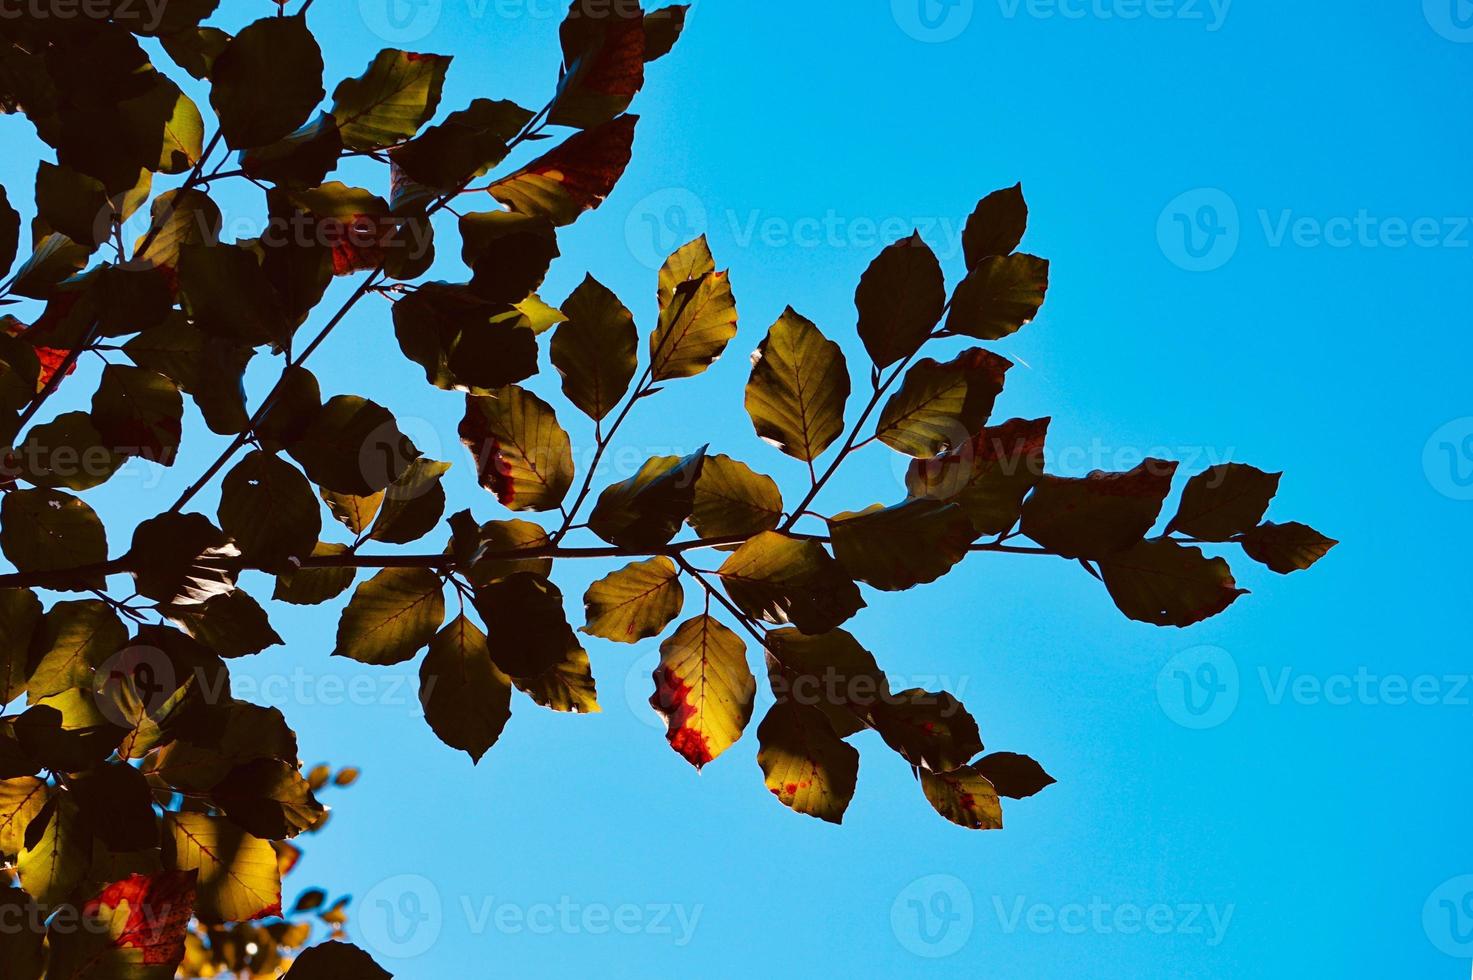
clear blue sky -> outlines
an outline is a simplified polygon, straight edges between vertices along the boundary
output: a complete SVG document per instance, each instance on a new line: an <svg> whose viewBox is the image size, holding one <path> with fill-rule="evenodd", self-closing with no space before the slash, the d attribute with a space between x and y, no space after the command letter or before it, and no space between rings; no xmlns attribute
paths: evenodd
<svg viewBox="0 0 1473 980"><path fill-rule="evenodd" d="M618 291L649 329L656 256L703 229L734 280L743 331L715 369L646 403L623 435L624 461L711 444L797 487L803 470L756 439L740 403L749 352L788 303L819 324L866 370L854 333L853 288L887 228L897 237L918 226L958 276L960 223L983 193L1022 180L1033 212L1025 249L1053 260L1053 286L1041 318L998 348L1017 362L998 417L1054 415L1050 450L1063 471L1129 467L1147 452L1178 457L1191 472L1229 459L1287 472L1272 518L1308 522L1344 542L1318 569L1284 579L1241 559L1238 582L1253 591L1222 617L1182 632L1129 623L1079 568L1056 560L978 555L936 587L876 596L852 626L903 686L950 686L977 716L989 748L1033 753L1060 782L1037 798L1008 805L1004 832L969 834L932 814L902 761L864 734L859 789L841 829L787 812L763 788L752 733L699 776L669 749L646 703L654 650L589 641L604 714L557 716L520 699L507 733L478 768L438 743L418 715L415 664L373 671L330 657L337 609L275 612L287 646L237 664L237 693L260 680L299 730L305 756L364 768L294 879L355 895L354 935L400 977L734 975L1088 977L1466 976L1473 948L1473 849L1467 834L1473 689L1465 630L1473 507L1468 312L1473 303L1473 133L1467 113L1473 34L1465 0L1258 3L1199 0L914 0L762 4L699 0L682 46L651 70L632 169L606 205L570 230L544 295L557 302L589 271ZM541 106L556 75L559 1L427 0L396 36L381 0L316 5L330 79L356 74L386 44L454 55L444 108L484 95ZM499 517L454 437L460 399L431 389L395 346L386 303L364 304L312 362L326 393L356 392L391 406L424 450L452 461L451 506ZM199 464L170 472L133 468L90 499L121 529L168 506ZM898 465L873 445L820 501L831 512L899 497ZM1229 682L1201 728L1187 727L1172 677L1206 657ZM24 123L7 120L0 178L22 200L34 157ZM584 586L607 568L562 569L573 615ZM228 221L261 211L258 194L222 193ZM186 430L185 459L219 443L195 418ZM433 917L395 933L386 914L416 906ZM230 0L222 26L274 5ZM443 247L436 275L463 278L454 247ZM369 685L346 697L324 677Z"/></svg>

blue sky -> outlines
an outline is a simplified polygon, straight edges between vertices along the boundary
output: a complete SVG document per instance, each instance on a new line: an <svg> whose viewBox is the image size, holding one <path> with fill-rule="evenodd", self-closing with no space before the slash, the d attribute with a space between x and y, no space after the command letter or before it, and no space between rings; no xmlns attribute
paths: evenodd
<svg viewBox="0 0 1473 980"><path fill-rule="evenodd" d="M520 699L507 733L478 768L438 743L418 715L415 664L371 671L330 657L337 610L276 610L287 646L236 664L237 693L282 706L300 733L305 758L363 767L295 878L356 896L352 934L399 977L732 975L765 969L824 976L1465 976L1473 953L1473 853L1466 832L1473 687L1463 619L1473 511L1473 406L1466 377L1473 282L1473 142L1464 95L1473 76L1473 17L1465 0L1277 4L1195 0L908 0L767 5L698 0L682 45L650 71L632 168L608 202L569 231L544 295L558 302L591 271L651 326L657 258L701 230L733 278L743 329L722 362L643 405L623 432L605 483L648 457L713 445L802 490L803 468L757 440L740 404L748 353L789 303L844 345L861 384L866 361L854 334L853 287L881 246L919 227L958 279L960 225L982 194L1022 180L1033 214L1023 248L1053 261L1052 290L1040 319L996 348L1017 362L996 417L1052 415L1050 462L1061 472L1127 468L1149 454L1182 459L1186 473L1232 459L1287 473L1270 518L1307 521L1344 543L1314 571L1284 578L1238 559L1245 597L1224 616L1184 631L1129 623L1079 568L1051 559L979 554L936 586L870 600L851 626L902 686L948 686L978 718L989 748L1034 754L1060 783L1006 809L1006 831L967 833L932 814L902 761L864 734L859 788L842 828L788 813L763 789L753 733L698 776L668 748L647 704L654 649L589 641L604 714L557 716ZM443 107L485 96L541 106L556 76L556 0L423 0L390 22L384 0L314 6L330 80L358 73L382 45L455 55ZM430 388L394 344L387 303L363 303L311 362L327 393L354 392L391 406L422 450L452 462L451 503L487 520L505 513L479 488L455 436L459 398ZM175 471L134 466L89 499L119 532L165 508L196 473L189 448L220 444L194 417ZM858 456L819 501L829 513L899 498L901 468L878 444ZM0 179L23 203L37 149L24 122L7 120ZM1184 712L1177 677L1209 662L1224 685L1203 717ZM255 191L220 191L228 231L263 210ZM570 608L606 567L560 569ZM435 276L463 278L453 247L443 247ZM564 409L581 462L592 436ZM248 4L232 0L219 24L243 24ZM91 364L68 387L90 393Z"/></svg>

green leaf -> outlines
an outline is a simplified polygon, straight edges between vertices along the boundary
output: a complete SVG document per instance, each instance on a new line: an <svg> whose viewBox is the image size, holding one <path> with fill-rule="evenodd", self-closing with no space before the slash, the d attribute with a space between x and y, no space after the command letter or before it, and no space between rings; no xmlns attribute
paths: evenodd
<svg viewBox="0 0 1473 980"><path fill-rule="evenodd" d="M91 418L105 446L116 454L138 457L170 467L178 453L182 429L183 403L178 387L169 379L151 370L120 364L109 364L104 368L101 381L92 401Z"/></svg>
<svg viewBox="0 0 1473 980"><path fill-rule="evenodd" d="M293 560L311 554L322 529L320 506L310 483L294 466L269 453L253 451L241 460L223 479L218 514L221 529L236 542L246 562L253 567L276 573L290 569Z"/></svg>
<svg viewBox="0 0 1473 980"><path fill-rule="evenodd" d="M942 456L912 462L907 472L906 485L911 497L956 502L965 510L979 534L1003 534L1018 522L1024 498L1044 472L1043 448L1050 419L1030 421L1012 420L999 426L981 429L973 439Z"/></svg>
<svg viewBox="0 0 1473 980"><path fill-rule="evenodd" d="M243 151L240 157L240 169L249 177L297 190L318 187L337 166L344 147L341 134L334 116L320 112L316 117L279 140Z"/></svg>
<svg viewBox="0 0 1473 980"><path fill-rule="evenodd" d="M809 635L825 633L840 626L866 605L853 581L818 542L766 531L743 544L718 570L730 598L748 616L778 625L791 624Z"/></svg>
<svg viewBox="0 0 1473 980"><path fill-rule="evenodd" d="M1226 560L1205 557L1199 548L1186 547L1167 538L1139 542L1100 561L1100 573L1116 605L1131 619L1161 626L1186 627L1221 613L1247 591L1238 589Z"/></svg>
<svg viewBox="0 0 1473 980"><path fill-rule="evenodd" d="M49 422L31 427L22 445L14 451L17 476L38 487L84 491L103 484L125 465L126 457L103 445L103 439L88 412L67 412Z"/></svg>
<svg viewBox="0 0 1473 980"><path fill-rule="evenodd" d="M90 507L77 497L55 490L33 489L8 492L0 503L0 550L19 572L69 571L107 562L107 544L104 526ZM105 587L104 576L96 573L71 576L61 587L68 591Z"/></svg>
<svg viewBox="0 0 1473 980"><path fill-rule="evenodd" d="M1247 532L1242 539L1243 550L1250 558L1267 566L1276 573L1285 574L1310 568L1339 543L1300 523L1276 524L1269 522Z"/></svg>
<svg viewBox="0 0 1473 980"><path fill-rule="evenodd" d="M300 438L287 452L303 467L310 480L324 488L341 493L366 496L384 489L401 477L420 453L398 427L392 414L380 405L357 396L339 395L328 400Z"/></svg>
<svg viewBox="0 0 1473 980"><path fill-rule="evenodd" d="M777 701L792 701L820 710L827 718L830 726L838 736L846 737L866 728L866 720L879 701L890 696L888 680L871 654L849 632L839 629L811 637L790 627L768 633L769 679Z"/></svg>
<svg viewBox="0 0 1473 980"><path fill-rule="evenodd" d="M28 684L28 701L32 704L75 688L91 690L94 683L94 672L128 643L128 630L108 605L96 600L58 602L45 614L32 641L32 654L36 661Z"/></svg>
<svg viewBox="0 0 1473 980"><path fill-rule="evenodd" d="M563 659L534 678L514 678L516 687L532 698L535 703L558 712L578 714L594 714L602 712L596 694L596 687L587 653L581 648L571 648Z"/></svg>
<svg viewBox="0 0 1473 980"><path fill-rule="evenodd" d="M295 605L317 605L336 597L352 585L357 571L350 567L338 568L304 568L278 575L272 599ZM341 556L349 552L347 545L319 542L311 553L313 557Z"/></svg>
<svg viewBox="0 0 1473 980"><path fill-rule="evenodd" d="M586 211L597 208L613 189L630 162L638 116L624 115L598 127L575 134L558 147L511 175L495 182L489 189L490 195L517 213L546 219L558 226L572 224Z"/></svg>
<svg viewBox="0 0 1473 980"><path fill-rule="evenodd" d="M385 491L382 508L370 536L371 540L394 544L404 544L417 540L427 534L438 525L446 504L445 492L441 484L442 477L452 466L448 463L420 458L413 463L403 476Z"/></svg>
<svg viewBox="0 0 1473 980"><path fill-rule="evenodd" d="M90 249L94 249L107 239L111 232L112 207L107 190L101 181L67 167L55 165L42 161L37 171L35 191L38 218L53 230Z"/></svg>
<svg viewBox="0 0 1473 980"><path fill-rule="evenodd" d="M474 604L490 636L490 657L501 671L518 680L537 678L568 659L568 654L581 646L567 621L561 592L549 581L531 573L523 572L475 589Z"/></svg>
<svg viewBox="0 0 1473 980"><path fill-rule="evenodd" d="M621 547L652 550L669 543L693 512L696 488L705 463L705 447L687 457L656 457L648 460L634 477L608 487L602 492L588 520L588 527L604 540Z"/></svg>
<svg viewBox="0 0 1473 980"><path fill-rule="evenodd" d="M1049 283L1049 262L1025 253L1008 256L996 256L982 260L955 290L945 328L949 333L966 335L986 340L997 340L1012 334L1034 318L1043 304Z"/></svg>
<svg viewBox="0 0 1473 980"><path fill-rule="evenodd" d="M707 237L703 234L669 255L659 272L657 296L659 308L663 313L670 305L680 287L687 283L698 281L717 271Z"/></svg>
<svg viewBox="0 0 1473 980"><path fill-rule="evenodd" d="M196 80L204 80L208 78L216 61L231 39L230 35L218 28L204 27L200 28L190 28L164 33L160 38L161 45L172 60Z"/></svg>
<svg viewBox="0 0 1473 980"><path fill-rule="evenodd" d="M549 115L551 124L587 129L606 122L627 109L644 83L644 66L646 59L645 15L638 5L616 5L595 11L575 2L560 30L563 53L563 76L560 80L558 95Z"/></svg>
<svg viewBox="0 0 1473 980"><path fill-rule="evenodd" d="M507 305L521 301L541 286L552 263L560 254L556 231L553 225L543 217L504 211L468 213L460 217L459 226L462 242L462 260L473 273L469 288L475 294L492 303Z"/></svg>
<svg viewBox="0 0 1473 980"><path fill-rule="evenodd" d="M550 539L545 529L535 524L521 520L489 521L477 530L477 544L478 554L466 572L466 578L473 586L480 587L522 572L531 572L543 578L550 576L553 563L551 558L514 559L494 558L488 556L513 554L519 551L545 548L550 545Z"/></svg>
<svg viewBox="0 0 1473 980"><path fill-rule="evenodd" d="M884 591L903 591L941 578L963 559L978 535L967 515L959 506L932 500L914 499L888 507L878 504L859 513L839 513L828 522L835 557L852 577Z"/></svg>
<svg viewBox="0 0 1473 980"><path fill-rule="evenodd" d="M509 142L534 118L534 113L508 101L494 101L482 98L472 101L467 109L452 113L442 123L427 130L412 141L394 149L390 155L395 164L414 181L444 193L453 191L472 179L483 175L507 156Z"/></svg>
<svg viewBox="0 0 1473 980"><path fill-rule="evenodd" d="M841 822L855 789L859 760L858 752L835 735L823 714L814 708L790 701L774 703L758 728L759 751L757 758L764 775L767 788L782 803L795 811L836 824Z"/></svg>
<svg viewBox="0 0 1473 980"><path fill-rule="evenodd" d="M218 595L199 605L162 607L161 611L197 640L224 658L235 658L256 654L284 642L280 635L272 628L265 610L244 590L238 589L227 594Z"/></svg>
<svg viewBox="0 0 1473 980"><path fill-rule="evenodd" d="M240 551L223 532L202 515L166 513L141 523L134 533L129 553L131 569L138 593L161 603L183 606L196 605L233 590L238 573L234 565L223 565L219 561L239 558Z"/></svg>
<svg viewBox="0 0 1473 980"><path fill-rule="evenodd" d="M228 341L257 346L269 343L284 347L292 332L284 309L261 264L260 258L250 248L219 244L185 245L180 251L179 286L197 327L207 334Z"/></svg>
<svg viewBox="0 0 1473 980"><path fill-rule="evenodd" d="M654 691L649 703L667 724L667 740L673 749L699 770L740 739L753 714L756 683L746 660L746 646L738 635L707 614L685 621L661 646L660 664L653 673Z"/></svg>
<svg viewBox="0 0 1473 980"><path fill-rule="evenodd" d="M238 149L262 146L283 138L305 122L326 95L322 86L323 62L320 47L301 14L295 16L263 18L245 27L226 46L212 64L210 101L218 117L220 130L229 146Z"/></svg>
<svg viewBox="0 0 1473 980"><path fill-rule="evenodd" d="M660 634L679 614L684 604L684 591L679 581L680 571L669 557L658 556L647 561L632 563L594 583L584 595L586 625L581 632L616 642L632 644Z"/></svg>
<svg viewBox="0 0 1473 980"><path fill-rule="evenodd" d="M42 609L39 601L32 591L21 589L2 589L0 593L0 706L6 705L26 690L30 667L28 655L32 639L42 618Z"/></svg>
<svg viewBox="0 0 1473 980"><path fill-rule="evenodd" d="M305 950L297 958L286 975L292 980L392 980L391 974L379 967L366 952L348 943L332 941Z"/></svg>
<svg viewBox="0 0 1473 980"><path fill-rule="evenodd" d="M1281 473L1269 474L1248 465L1230 463L1213 467L1189 480L1184 490L1180 507L1166 530L1209 541L1225 541L1236 535L1251 531L1260 523L1279 487Z"/></svg>
<svg viewBox="0 0 1473 980"><path fill-rule="evenodd" d="M973 348L944 363L928 358L920 360L908 371L900 389L887 403L881 414L876 431L877 438L899 452L924 459L946 452L966 443L984 427L1003 388L1006 373L1013 363L980 348Z"/></svg>
<svg viewBox="0 0 1473 980"><path fill-rule="evenodd" d="M335 90L332 114L337 121L346 147L357 150L375 150L394 145L413 136L437 111L446 72L452 59L448 56L413 53L385 48L375 58L362 77L344 80Z"/></svg>
<svg viewBox="0 0 1473 980"><path fill-rule="evenodd" d="M1067 558L1101 559L1139 542L1155 524L1177 468L1177 463L1148 458L1133 470L1124 473L1096 471L1081 479L1044 476L1022 507L1022 532L1054 553Z"/></svg>
<svg viewBox="0 0 1473 980"><path fill-rule="evenodd" d="M486 636L470 619L461 614L434 637L420 671L420 697L426 720L439 739L450 747L464 751L477 763L500 737L511 715L511 680L492 663Z"/></svg>
<svg viewBox="0 0 1473 980"><path fill-rule="evenodd" d="M1000 796L1016 799L1030 798L1056 782L1036 761L1027 756L1010 753L993 753L973 763L973 768L993 785Z"/></svg>
<svg viewBox="0 0 1473 980"><path fill-rule="evenodd" d="M374 665L389 665L407 661L426 645L444 620L443 582L432 570L421 568L385 568L357 588L339 623L335 655Z"/></svg>
<svg viewBox="0 0 1473 980"><path fill-rule="evenodd" d="M964 765L984 750L977 723L956 698L947 692L934 693L912 688L884 698L875 705L871 715L873 725L890 747L915 767L936 772L948 772Z"/></svg>
<svg viewBox="0 0 1473 980"><path fill-rule="evenodd" d="M384 491L365 496L358 496L350 494L341 494L322 488L320 495L334 517L356 536L361 534L369 528L383 503Z"/></svg>
<svg viewBox="0 0 1473 980"><path fill-rule="evenodd" d="M550 348L550 359L561 375L563 392L580 410L596 421L605 418L625 395L636 371L638 334L633 316L614 294L590 275L564 302L562 312L569 318L556 329Z"/></svg>
<svg viewBox="0 0 1473 980"><path fill-rule="evenodd" d="M134 262L146 267L175 271L179 267L181 251L188 246L215 244L223 221L219 207L202 191L182 188L163 192L152 202L150 228L135 244Z"/></svg>
<svg viewBox="0 0 1473 980"><path fill-rule="evenodd" d="M90 250L63 235L52 232L37 240L29 257L15 273L9 292L15 295L37 299L47 299L58 283L69 278L86 264Z"/></svg>
<svg viewBox="0 0 1473 980"><path fill-rule="evenodd" d="M574 476L570 438L558 423L555 411L546 402L521 387L508 386L492 397L467 396L465 414L459 428L459 435L476 460L480 484L495 494L502 504L516 511L543 511L556 509L567 494Z"/></svg>
<svg viewBox="0 0 1473 980"><path fill-rule="evenodd" d="M997 191L982 199L966 224L963 234L963 246L967 268L972 269L989 257L1011 255L1018 247L1026 230L1028 211L1020 183L1012 187Z"/></svg>
<svg viewBox="0 0 1473 980"><path fill-rule="evenodd" d="M43 811L51 795L45 780L31 777L0 780L0 854L17 855L23 846L27 830L35 818Z"/></svg>
<svg viewBox="0 0 1473 980"><path fill-rule="evenodd" d="M393 313L396 337L405 356L424 368L428 382L438 388L486 395L535 375L538 370L538 347L535 334L520 317L495 320L506 315L506 307L484 299L465 286L429 282L395 303Z"/></svg>
<svg viewBox="0 0 1473 980"><path fill-rule="evenodd" d="M714 271L676 285L667 305L662 307L657 327L650 339L652 380L656 382L699 375L718 359L737 332L737 312L728 273Z"/></svg>
<svg viewBox="0 0 1473 980"><path fill-rule="evenodd" d="M909 238L888 246L870 266L861 279L855 298L859 314L858 333L876 367L883 369L914 354L925 342L940 321L946 305L945 277L935 254L917 232Z"/></svg>
<svg viewBox="0 0 1473 980"><path fill-rule="evenodd" d="M36 818L43 828L35 839L20 851L16 866L22 887L43 907L56 907L62 905L85 878L92 856L92 836L71 793L57 793L52 798L41 815Z"/></svg>
<svg viewBox="0 0 1473 980"><path fill-rule="evenodd" d="M920 775L921 785L927 799L936 811L951 822L968 829L981 830L1001 830L1003 825L1000 799L993 785L972 766L965 766L951 772L937 773L923 770Z"/></svg>
<svg viewBox="0 0 1473 980"><path fill-rule="evenodd" d="M697 481L690 524L702 538L748 537L778 527L783 511L783 502L776 482L769 477L755 472L744 463L723 455L707 456Z"/></svg>
<svg viewBox="0 0 1473 980"><path fill-rule="evenodd" d="M200 813L165 813L164 862L171 869L198 872L196 913L203 923L244 922L281 914L281 882L276 853L270 842L247 833L229 820Z"/></svg>
<svg viewBox="0 0 1473 980"><path fill-rule="evenodd" d="M315 828L325 816L326 810L314 797L308 783L297 770L295 762L290 763L275 759L258 759L235 768L211 793L212 800L233 821L252 835L270 840L281 840Z"/></svg>
<svg viewBox="0 0 1473 980"><path fill-rule="evenodd" d="M753 368L746 387L745 404L758 435L788 455L807 463L817 459L844 431L844 408L851 389L844 355L837 344L826 339L819 329L789 307L774 325L752 358Z"/></svg>

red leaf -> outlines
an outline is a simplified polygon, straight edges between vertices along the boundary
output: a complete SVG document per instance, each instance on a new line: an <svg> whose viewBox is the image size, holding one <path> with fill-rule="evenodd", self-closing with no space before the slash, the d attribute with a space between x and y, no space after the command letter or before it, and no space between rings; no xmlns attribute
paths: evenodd
<svg viewBox="0 0 1473 980"><path fill-rule="evenodd" d="M105 910L116 910L127 904L128 917L122 932L110 941L114 948L135 948L143 951L143 965L175 966L183 959L186 927L193 914L197 871L159 872L151 876L135 875L110 885L84 907L84 914L91 918L106 918Z"/></svg>

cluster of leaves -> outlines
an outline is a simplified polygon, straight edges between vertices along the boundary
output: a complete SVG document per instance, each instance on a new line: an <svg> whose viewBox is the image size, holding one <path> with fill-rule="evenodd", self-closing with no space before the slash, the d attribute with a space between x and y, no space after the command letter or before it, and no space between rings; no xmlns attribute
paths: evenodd
<svg viewBox="0 0 1473 980"><path fill-rule="evenodd" d="M343 908L315 890L283 917L279 876L295 854L290 838L322 827L324 771L302 773L295 736L279 712L232 698L228 661L281 644L264 606L238 584L245 569L273 575L275 602L316 606L348 593L334 653L366 665L402 664L420 656L424 714L439 739L479 761L508 725L515 690L556 712L598 711L592 667L552 576L556 560L626 560L585 593L583 634L629 645L663 638L650 690L673 750L699 770L737 742L753 717L759 668L776 699L757 729L758 761L769 791L794 811L838 823L855 789L859 754L847 739L869 729L913 767L925 797L944 818L970 829L1002 826L1001 797L1029 797L1053 781L1030 757L984 751L978 722L950 692L893 691L875 658L844 627L872 590L901 591L941 578L973 551L1055 555L1082 563L1131 619L1183 627L1220 612L1241 595L1223 558L1205 556L1200 544L1234 544L1281 573L1310 566L1335 543L1302 526L1262 522L1279 477L1234 464L1193 476L1166 531L1152 537L1176 465L1152 459L1133 471L1071 478L1043 472L1048 419L992 421L1011 363L987 346L922 358L928 343L1002 341L1036 316L1048 289L1048 262L1018 251L1028 218L1020 186L984 198L965 229L966 276L950 290L937 257L917 235L884 249L857 286L858 334L873 363L864 408L846 424L853 386L842 349L800 313L787 309L758 346L744 400L756 434L808 468L808 485L790 506L775 480L724 454L657 457L589 502L598 465L634 408L669 384L704 373L738 333L733 285L701 238L676 251L660 271L645 356L633 312L591 276L557 307L538 296L565 227L609 195L630 160L645 67L676 44L687 8L575 2L560 30L564 61L555 93L541 111L481 98L435 122L450 57L389 49L337 86L325 111L322 56L303 11L260 19L234 35L203 25L216 0L177 0L147 29L125 18L7 19L0 25L0 108L24 114L57 157L38 166L30 253L0 289L0 302L36 304L34 318L8 317L0 340L1 550L16 572L0 576L0 708L24 697L24 711L0 715L0 849L19 881L0 901L40 910L41 929L0 937L9 976L152 978L230 970L277 974L307 937L303 913L340 927ZM397 343L432 386L465 398L459 430L481 486L518 518L451 515L441 550L409 555L364 547L415 543L443 525L449 463L422 457L385 407L350 393L326 397L304 362L367 295L391 299ZM128 550L114 558L103 522L82 498L134 460L171 467L179 461L185 394L226 447L170 509L134 528ZM910 457L906 500L824 517L811 508L844 460L875 441ZM262 189L269 226L258 238L225 243L210 185L230 178ZM569 404L592 421L597 450L581 479L555 406L521 385L540 373L544 346ZM334 941L300 955L290 977L387 976L359 950ZM85 354L107 361L89 410L37 417ZM416 283L434 261L434 216L456 214L466 281ZM207 89L213 134L198 103L157 68L138 36ZM282 358L279 381L253 400L242 383L247 363L259 352ZM385 193L329 179L346 159L381 163ZM305 344L297 339L337 277L358 285ZM19 250L20 216L0 198L0 272ZM554 128L570 130L555 147L495 178L491 173ZM220 475L214 518L185 508ZM148 229L130 248L121 228L147 205ZM116 599L108 579L127 574L136 593ZM699 569L692 554L722 550L719 568ZM689 585L705 605L682 622ZM333 542L323 507L352 541ZM450 209L466 197L487 203L481 212Z"/></svg>

